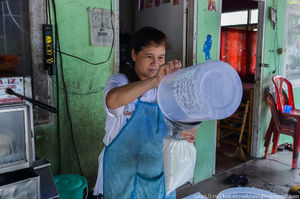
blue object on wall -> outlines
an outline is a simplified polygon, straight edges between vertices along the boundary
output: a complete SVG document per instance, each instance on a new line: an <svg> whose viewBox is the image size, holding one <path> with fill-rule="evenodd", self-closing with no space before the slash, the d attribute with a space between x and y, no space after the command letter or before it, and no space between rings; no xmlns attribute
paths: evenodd
<svg viewBox="0 0 300 199"><path fill-rule="evenodd" d="M205 60L209 60L211 59L210 54L210 50L212 45L212 41L210 33L209 35L208 33L207 38L205 42L203 47L203 51L205 54Z"/></svg>

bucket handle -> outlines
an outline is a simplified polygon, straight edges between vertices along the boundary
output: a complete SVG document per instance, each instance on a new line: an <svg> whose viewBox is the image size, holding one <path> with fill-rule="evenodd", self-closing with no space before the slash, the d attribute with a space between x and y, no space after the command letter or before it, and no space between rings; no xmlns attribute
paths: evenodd
<svg viewBox="0 0 300 199"><path fill-rule="evenodd" d="M85 199L89 198L88 197L88 185L87 183L86 190L86 194Z"/></svg>

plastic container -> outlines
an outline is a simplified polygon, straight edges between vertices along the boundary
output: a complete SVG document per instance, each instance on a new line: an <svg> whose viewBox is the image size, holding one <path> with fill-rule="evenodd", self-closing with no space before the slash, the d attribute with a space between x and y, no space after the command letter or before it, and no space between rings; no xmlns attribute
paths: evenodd
<svg viewBox="0 0 300 199"><path fill-rule="evenodd" d="M87 188L87 180L83 177L79 175L73 174L64 174L60 175L54 176L54 180L59 193L59 198L62 199L83 199L84 191L85 188Z"/></svg>
<svg viewBox="0 0 300 199"><path fill-rule="evenodd" d="M238 73L227 63L220 61L209 61L198 65L191 66L165 76L158 87L158 104L163 114L169 119L173 121L192 123L201 121L223 119L228 117L234 113L240 104L242 96L242 84Z"/></svg>
<svg viewBox="0 0 300 199"><path fill-rule="evenodd" d="M255 199L283 199L285 198L281 196L265 190L255 188L245 187L235 187L237 188L233 188L227 189L221 192L217 195L216 199L236 199L240 198Z"/></svg>

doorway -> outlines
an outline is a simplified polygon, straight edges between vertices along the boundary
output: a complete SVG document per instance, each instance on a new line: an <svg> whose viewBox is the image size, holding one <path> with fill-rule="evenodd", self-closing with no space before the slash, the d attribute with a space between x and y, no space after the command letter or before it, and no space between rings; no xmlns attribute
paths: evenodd
<svg viewBox="0 0 300 199"><path fill-rule="evenodd" d="M148 0L150 1L133 0L119 0L119 24L120 54L119 58L120 65L119 72L132 65L131 56L130 58L131 41L133 36L136 31L145 26L151 26L160 30L166 34L168 42L168 49L166 53L166 61L177 59L181 60L183 66L189 66L195 64L196 42L196 38L192 36L195 34L196 28L194 21L196 14L195 9L197 8L196 1L190 1L188 8L187 0L179 1L156 1Z"/></svg>
<svg viewBox="0 0 300 199"><path fill-rule="evenodd" d="M258 2L249 0L243 2L234 0L223 0L222 5L220 41L220 60L229 63L238 73L241 79L243 87L243 94L241 103L237 111L231 117L217 121L216 162L215 173L219 173L223 171L243 163L251 158L252 134L252 125L254 93L255 80L256 57L258 26Z"/></svg>

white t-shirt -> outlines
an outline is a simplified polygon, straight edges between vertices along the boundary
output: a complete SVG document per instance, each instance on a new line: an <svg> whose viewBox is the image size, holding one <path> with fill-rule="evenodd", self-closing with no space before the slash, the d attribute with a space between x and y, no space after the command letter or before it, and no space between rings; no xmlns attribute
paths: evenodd
<svg viewBox="0 0 300 199"><path fill-rule="evenodd" d="M114 138L115 138L131 116L135 109L138 99L137 99L130 103L126 105L120 107L116 109L108 109L106 105L106 101L105 101L107 93L112 89L118 87L128 84L128 78L123 74L114 74L108 79L106 87L104 89L103 105L106 112L106 116L105 131L106 133L103 139L105 146L109 145ZM105 147L104 148L100 155L98 160L99 164L98 171L98 175L94 191L94 195L103 194L103 159ZM142 101L152 103L156 103L157 99L157 88L153 88L142 95L140 99Z"/></svg>

